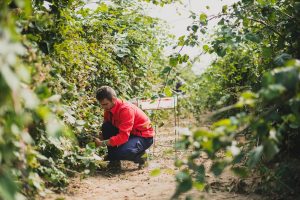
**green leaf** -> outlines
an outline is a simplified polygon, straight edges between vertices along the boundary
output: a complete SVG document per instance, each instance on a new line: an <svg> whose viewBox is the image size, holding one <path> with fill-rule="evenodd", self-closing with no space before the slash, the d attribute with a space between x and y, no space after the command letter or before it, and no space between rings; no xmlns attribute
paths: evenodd
<svg viewBox="0 0 300 200"><path fill-rule="evenodd" d="M162 72L164 74L165 74L169 73L172 69L172 68L168 66L169 67L165 67Z"/></svg>
<svg viewBox="0 0 300 200"><path fill-rule="evenodd" d="M104 12L108 12L108 7L105 3L101 3L98 8L99 11Z"/></svg>
<svg viewBox="0 0 300 200"><path fill-rule="evenodd" d="M247 162L248 166L252 168L255 166L256 166L256 165L259 161L263 152L264 147L261 145L257 147L249 153L249 158Z"/></svg>
<svg viewBox="0 0 300 200"><path fill-rule="evenodd" d="M193 184L194 188L195 188L200 191L203 191L204 190L206 185L204 183L194 182Z"/></svg>
<svg viewBox="0 0 300 200"><path fill-rule="evenodd" d="M173 56L169 59L169 63L172 67L176 67L178 63L178 56Z"/></svg>
<svg viewBox="0 0 300 200"><path fill-rule="evenodd" d="M215 176L217 176L221 175L221 174L226 166L226 163L224 162L216 162L211 166L211 170Z"/></svg>
<svg viewBox="0 0 300 200"><path fill-rule="evenodd" d="M207 45L203 45L203 50L206 52L210 51L209 50L209 46Z"/></svg>
<svg viewBox="0 0 300 200"><path fill-rule="evenodd" d="M208 152L213 152L214 148L213 150L213 140L211 139L207 140L201 142L202 149L203 149Z"/></svg>
<svg viewBox="0 0 300 200"><path fill-rule="evenodd" d="M238 167L232 167L231 169L234 173L235 174L243 178L246 178L248 175L248 171L246 167L240 167L236 166Z"/></svg>
<svg viewBox="0 0 300 200"><path fill-rule="evenodd" d="M272 54L272 49L268 47L263 47L262 50L262 55L265 57L270 57Z"/></svg>
<svg viewBox="0 0 300 200"><path fill-rule="evenodd" d="M154 176L152 177L160 175L161 171L161 170L162 169L158 168L156 169L155 169L150 172L150 176Z"/></svg>
<svg viewBox="0 0 300 200"><path fill-rule="evenodd" d="M2 174L1 173L0 180L0 197L7 200L13 200L15 199L15 195L17 190L16 184L12 181L12 177L11 177L6 173Z"/></svg>
<svg viewBox="0 0 300 200"><path fill-rule="evenodd" d="M228 8L227 4L226 6L225 4L222 8L222 13L225 13L226 15Z"/></svg>
<svg viewBox="0 0 300 200"><path fill-rule="evenodd" d="M174 165L177 167L180 167L185 163L181 160L178 159L176 160Z"/></svg>
<svg viewBox="0 0 300 200"><path fill-rule="evenodd" d="M251 91L247 91L245 92L244 92L240 95L245 99L252 99L257 98L257 95Z"/></svg>
<svg viewBox="0 0 300 200"><path fill-rule="evenodd" d="M181 36L178 38L178 46L184 46L185 42L185 35Z"/></svg>
<svg viewBox="0 0 300 200"><path fill-rule="evenodd" d="M267 160L271 160L279 151L279 149L277 145L273 140L268 139L263 143L264 147L264 155L265 155Z"/></svg>
<svg viewBox="0 0 300 200"><path fill-rule="evenodd" d="M204 165L201 165L197 167L196 174L196 181L199 183L204 183L205 181L205 169Z"/></svg>
<svg viewBox="0 0 300 200"><path fill-rule="evenodd" d="M211 134L208 130L202 129L195 131L193 134L194 139L196 140L205 136L205 137L209 137L210 133Z"/></svg>
<svg viewBox="0 0 300 200"><path fill-rule="evenodd" d="M180 59L179 63L181 63L179 64L187 62L189 58L190 57L186 54L185 53L182 57L181 55L179 61Z"/></svg>
<svg viewBox="0 0 300 200"><path fill-rule="evenodd" d="M200 18L199 18L201 23L203 24L207 24L207 15L203 13L200 14Z"/></svg>
<svg viewBox="0 0 300 200"><path fill-rule="evenodd" d="M266 88L260 90L260 93L261 97L265 98L265 99L270 101L271 100L275 99L282 95L286 90L286 88L279 84L273 84L271 85L270 85Z"/></svg>
<svg viewBox="0 0 300 200"><path fill-rule="evenodd" d="M25 3L24 7L25 13L26 16L30 16L30 15L32 11L32 7L31 2L30 0L25 0L24 3L25 1L24 5Z"/></svg>
<svg viewBox="0 0 300 200"><path fill-rule="evenodd" d="M243 20L243 26L248 27L249 23L250 23L250 20L246 17L244 17Z"/></svg>
<svg viewBox="0 0 300 200"><path fill-rule="evenodd" d="M221 46L220 46L214 50L216 51L216 52L218 56L223 57L226 55L226 48Z"/></svg>
<svg viewBox="0 0 300 200"><path fill-rule="evenodd" d="M50 111L48 107L44 106L41 106L36 109L36 114L37 112L38 116L45 120L46 120L51 112Z"/></svg>
<svg viewBox="0 0 300 200"><path fill-rule="evenodd" d="M300 81L299 74L299 66L298 68L293 66L288 66L286 67L274 69L275 70L271 71L271 76L273 76L273 79L274 83L284 86L287 90L291 91L295 91L296 88L297 90L297 85Z"/></svg>
<svg viewBox="0 0 300 200"><path fill-rule="evenodd" d="M197 32L198 28L200 27L196 25L192 25L191 30L192 28L193 32Z"/></svg>
<svg viewBox="0 0 300 200"><path fill-rule="evenodd" d="M261 40L258 35L250 33L249 33L245 35L245 38L250 41L257 43L260 43L261 41Z"/></svg>
<svg viewBox="0 0 300 200"><path fill-rule="evenodd" d="M167 97L171 97L173 94L172 89L168 86L167 86L164 88L164 92Z"/></svg>
<svg viewBox="0 0 300 200"><path fill-rule="evenodd" d="M133 20L136 22L140 22L141 21L141 17L137 17Z"/></svg>
<svg viewBox="0 0 300 200"><path fill-rule="evenodd" d="M223 126L227 126L231 125L231 120L229 119L224 119L220 120L212 125L215 127Z"/></svg>
<svg viewBox="0 0 300 200"><path fill-rule="evenodd" d="M223 17L218 23L218 25L224 25L225 20L224 19Z"/></svg>
<svg viewBox="0 0 300 200"><path fill-rule="evenodd" d="M184 171L182 171L177 174L176 175L176 179L179 184L177 188L177 189L176 193L179 194L184 193L182 192L186 192L192 188L193 184L192 179L188 172Z"/></svg>
<svg viewBox="0 0 300 200"><path fill-rule="evenodd" d="M292 56L286 53L282 53L281 55L277 56L274 60L275 64L278 66L282 66L284 65L286 61L290 60L292 57Z"/></svg>

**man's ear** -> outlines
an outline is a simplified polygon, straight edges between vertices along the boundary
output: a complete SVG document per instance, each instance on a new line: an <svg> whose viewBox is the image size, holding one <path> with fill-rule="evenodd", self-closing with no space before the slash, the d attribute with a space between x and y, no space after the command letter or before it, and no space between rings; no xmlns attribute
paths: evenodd
<svg viewBox="0 0 300 200"><path fill-rule="evenodd" d="M112 101L113 103L118 99L116 97L112 97Z"/></svg>

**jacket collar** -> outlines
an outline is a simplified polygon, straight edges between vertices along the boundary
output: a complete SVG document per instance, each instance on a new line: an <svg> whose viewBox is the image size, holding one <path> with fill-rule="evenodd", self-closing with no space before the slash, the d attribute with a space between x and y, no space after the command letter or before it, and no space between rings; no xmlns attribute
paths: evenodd
<svg viewBox="0 0 300 200"><path fill-rule="evenodd" d="M114 106L111 108L110 112L113 114L115 114L119 108L122 103L122 100L121 100L117 98L114 102Z"/></svg>

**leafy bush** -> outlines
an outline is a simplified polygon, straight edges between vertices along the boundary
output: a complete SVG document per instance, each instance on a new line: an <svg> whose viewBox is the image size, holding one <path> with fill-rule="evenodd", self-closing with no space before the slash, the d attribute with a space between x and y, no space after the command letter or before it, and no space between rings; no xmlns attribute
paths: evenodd
<svg viewBox="0 0 300 200"><path fill-rule="evenodd" d="M94 10L86 7L86 1L77 0L47 1L14 0L0 2L0 112L0 198L8 199L15 199L23 195L33 199L35 194L43 191L44 186L53 187L58 190L67 185L69 176L78 173L82 175L91 173L103 166L102 156L105 152L91 144L93 137L97 135L102 121L102 112L94 97L94 91L101 85L110 85L117 89L119 97L128 98L135 96L152 96L152 86L161 80L153 75L162 70L165 60L162 55L162 46L168 44L168 35L164 36L164 29L160 28L161 21L144 15L140 4L133 1L112 1L108 4L102 3L96 5Z"/></svg>
<svg viewBox="0 0 300 200"><path fill-rule="evenodd" d="M229 167L237 174L243 177L254 171L258 172L261 181L257 186L257 190L282 196L286 197L290 195L295 197L299 188L299 182L288 173L298 171L296 164L299 160L297 147L299 140L299 61L287 61L293 58L299 59L300 46L297 37L299 33L298 22L300 12L299 2L282 0L276 1L260 1L244 0L233 4L231 8L225 4L221 13L215 16L207 16L203 13L198 16L192 15L194 28L190 28L190 34L184 42L185 45L202 47L204 53L216 54L217 58L207 70L198 77L190 80L187 91L194 91L188 93L192 111L197 119L206 111L218 110L213 113L216 121L209 130L198 130L191 136L185 136L177 146L184 149L192 148L192 152L184 162L177 161L177 166L181 167L185 178L178 179L178 189L175 196L188 190L193 186L201 190L205 189L205 173L204 166L196 162L197 158L204 152L215 162L210 169L216 176L220 175L225 167ZM201 40L207 31L207 24L214 19L218 19L218 23L210 41ZM247 138L247 143L243 144L237 139L241 136ZM219 157L220 152L224 154L225 158ZM184 186L186 183L189 187Z"/></svg>
<svg viewBox="0 0 300 200"><path fill-rule="evenodd" d="M248 107L252 109L251 112L241 112L229 118L223 119L214 123L211 130L200 129L191 136L186 136L177 144L179 148L187 149L191 148L193 153L189 155L187 160L183 162L177 161L177 166L183 168L183 172L189 177L190 174L187 168L191 169L195 182L195 186L204 190L205 178L205 169L203 165L196 162L203 151L208 157L214 161L210 169L216 176L220 175L226 166L230 166L233 172L242 177L248 176L254 170L258 167L261 169L261 175L266 182L276 181L279 186L275 188L283 188L286 193L294 195L300 186L294 177L287 178L287 168L295 170L300 169L294 166L290 161L298 158L299 151L293 144L299 140L300 114L299 110L300 102L299 96L300 76L300 63L297 61L289 61L285 67L275 69L265 75L263 79L264 85L257 93L249 92L244 92L234 107ZM188 190L185 181L180 179L177 194ZM246 136L250 142L248 145L240 144L238 138L241 134ZM289 155L289 159L290 164L281 163L282 156ZM276 170L269 170L268 176L265 170L274 166ZM225 154L224 158L217 156L221 151ZM184 178L189 181L189 185L193 184L191 178ZM282 187L282 184L289 186Z"/></svg>

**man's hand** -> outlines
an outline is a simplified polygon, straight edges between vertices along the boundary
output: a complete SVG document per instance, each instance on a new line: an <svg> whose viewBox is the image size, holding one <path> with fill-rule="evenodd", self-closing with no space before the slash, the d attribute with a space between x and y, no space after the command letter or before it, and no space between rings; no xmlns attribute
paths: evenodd
<svg viewBox="0 0 300 200"><path fill-rule="evenodd" d="M97 147L101 146L102 142L99 138L96 138L94 139L95 143L96 148Z"/></svg>
<svg viewBox="0 0 300 200"><path fill-rule="evenodd" d="M103 136L102 132L99 132L99 139L102 140L103 140Z"/></svg>
<svg viewBox="0 0 300 200"><path fill-rule="evenodd" d="M95 138L95 143L96 147L103 146L103 147L106 146L110 146L109 141L110 140L105 140L101 141L99 138Z"/></svg>

